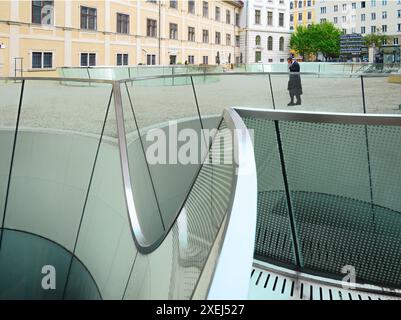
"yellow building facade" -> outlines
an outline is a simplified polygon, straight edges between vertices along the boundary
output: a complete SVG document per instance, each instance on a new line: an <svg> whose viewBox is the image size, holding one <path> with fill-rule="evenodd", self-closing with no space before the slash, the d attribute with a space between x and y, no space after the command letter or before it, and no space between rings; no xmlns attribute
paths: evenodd
<svg viewBox="0 0 401 320"><path fill-rule="evenodd" d="M176 1L113 0L91 1L65 0L45 1L12 0L0 2L0 76L18 76L22 68L24 76L57 76L56 67L113 66L147 64L211 64L232 62L240 54L239 45L239 11L242 5L242 1L194 0Z"/></svg>
<svg viewBox="0 0 401 320"><path fill-rule="evenodd" d="M315 0L301 0L297 1L290 1L290 29L295 31L297 27L301 25L304 26L310 25L316 22Z"/></svg>

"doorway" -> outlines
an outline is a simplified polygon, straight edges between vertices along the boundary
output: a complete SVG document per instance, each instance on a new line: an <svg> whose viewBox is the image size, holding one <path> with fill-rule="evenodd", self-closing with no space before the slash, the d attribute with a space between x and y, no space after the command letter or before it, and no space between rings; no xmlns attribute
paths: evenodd
<svg viewBox="0 0 401 320"><path fill-rule="evenodd" d="M170 56L170 65L176 65L176 57L178 56L174 55L170 55L169 58Z"/></svg>

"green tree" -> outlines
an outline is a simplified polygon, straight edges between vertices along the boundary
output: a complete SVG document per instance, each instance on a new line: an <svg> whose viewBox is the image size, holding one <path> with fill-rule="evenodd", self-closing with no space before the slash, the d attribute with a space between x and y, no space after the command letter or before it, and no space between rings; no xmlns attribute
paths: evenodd
<svg viewBox="0 0 401 320"><path fill-rule="evenodd" d="M364 35L364 39L366 46L371 47L375 47L379 48L382 47L383 43L387 43L389 38L388 36L378 33L372 33L365 36Z"/></svg>
<svg viewBox="0 0 401 320"><path fill-rule="evenodd" d="M340 41L341 31L332 24L333 23L325 22L315 26L315 35L317 51L323 54L324 58L326 59L329 57L338 57L340 53Z"/></svg>
<svg viewBox="0 0 401 320"><path fill-rule="evenodd" d="M304 57L305 61L307 58L313 51L313 43L309 29L303 26L299 26L296 30L291 36L290 41L290 47L293 51L294 50Z"/></svg>
<svg viewBox="0 0 401 320"><path fill-rule="evenodd" d="M321 52L325 58L330 57L335 57L339 55L340 47L340 38L341 32L331 23L326 22L319 24L313 24L308 27L300 26L292 35L290 41L290 48L301 54L306 61L309 55L313 54L317 57L318 53Z"/></svg>

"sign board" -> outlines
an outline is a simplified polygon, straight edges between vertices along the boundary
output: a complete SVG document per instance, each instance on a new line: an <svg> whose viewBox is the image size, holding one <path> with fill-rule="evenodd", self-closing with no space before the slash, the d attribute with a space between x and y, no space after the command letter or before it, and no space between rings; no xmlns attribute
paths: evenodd
<svg viewBox="0 0 401 320"><path fill-rule="evenodd" d="M341 35L340 40L340 53L343 54L351 54L358 55L361 53L362 49L364 46L364 40L361 34L348 34L344 35Z"/></svg>

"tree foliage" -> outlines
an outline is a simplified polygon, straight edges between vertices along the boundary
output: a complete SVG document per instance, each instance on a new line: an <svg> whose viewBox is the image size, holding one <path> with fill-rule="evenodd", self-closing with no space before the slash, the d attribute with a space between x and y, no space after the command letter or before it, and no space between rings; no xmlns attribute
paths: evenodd
<svg viewBox="0 0 401 320"><path fill-rule="evenodd" d="M311 54L317 55L320 51L325 58L338 56L340 52L340 39L341 31L332 24L333 23L325 22L320 24L313 24L308 27L300 26L297 29L292 35L290 41L290 48L298 52L306 59Z"/></svg>
<svg viewBox="0 0 401 320"><path fill-rule="evenodd" d="M379 48L383 46L382 45L388 41L389 37L385 35L378 33L373 33L365 36L364 35L364 39L366 46L371 47L375 47Z"/></svg>

